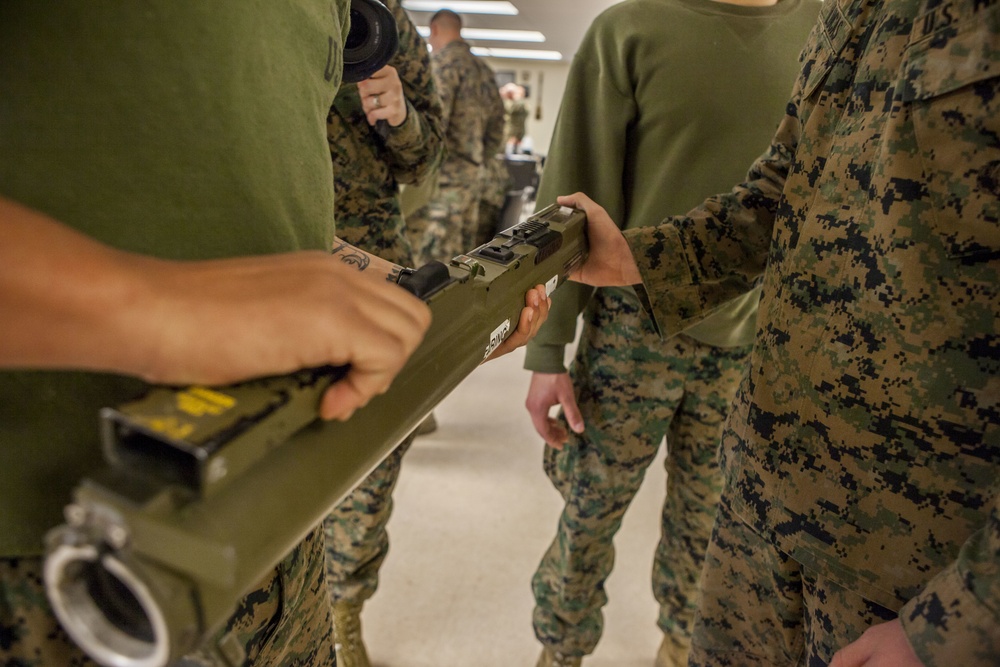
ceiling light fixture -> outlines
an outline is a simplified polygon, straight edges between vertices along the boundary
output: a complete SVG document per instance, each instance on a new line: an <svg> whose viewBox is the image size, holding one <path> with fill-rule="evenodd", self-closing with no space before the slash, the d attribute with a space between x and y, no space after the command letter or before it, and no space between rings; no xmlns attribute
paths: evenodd
<svg viewBox="0 0 1000 667"><path fill-rule="evenodd" d="M536 42L540 43L546 41L544 34L538 31L493 29L473 28L462 28L461 35L463 39L520 42ZM417 33L426 38L431 34L428 26L417 26Z"/></svg>
<svg viewBox="0 0 1000 667"><path fill-rule="evenodd" d="M553 61L562 60L562 54L558 51L515 49L479 47L472 47L471 52L478 56L500 58L508 58L532 60L546 60Z"/></svg>
<svg viewBox="0 0 1000 667"><path fill-rule="evenodd" d="M402 4L403 8L412 11L435 12L441 9L448 9L461 14L482 14L505 15L511 16L518 15L518 10L511 2L505 1L481 0L403 0Z"/></svg>

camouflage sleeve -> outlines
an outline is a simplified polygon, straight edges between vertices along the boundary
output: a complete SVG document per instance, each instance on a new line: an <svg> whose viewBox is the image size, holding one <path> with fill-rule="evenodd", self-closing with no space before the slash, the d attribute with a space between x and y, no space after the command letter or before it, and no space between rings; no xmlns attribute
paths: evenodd
<svg viewBox="0 0 1000 667"><path fill-rule="evenodd" d="M769 148L752 166L745 182L737 186L728 194L712 197L684 216L669 218L658 226L631 228L624 233L644 282L637 289L663 337L668 337L681 331L711 313L713 309L753 288L766 265L776 210L798 141L800 129L796 104L793 100Z"/></svg>
<svg viewBox="0 0 1000 667"><path fill-rule="evenodd" d="M461 84L462 71L450 56L446 48L439 55L432 58L432 67L435 82L442 107L441 124L446 133L450 125L452 112L455 106L456 96Z"/></svg>
<svg viewBox="0 0 1000 667"><path fill-rule="evenodd" d="M900 610L899 616L912 647L927 667L944 667L952 665L983 667L997 665L1000 657L1000 498L994 504L987 526L973 535L962 548L958 560L932 580L927 587Z"/></svg>
<svg viewBox="0 0 1000 667"><path fill-rule="evenodd" d="M382 0L395 16L399 33L399 51L390 63L399 74L407 104L407 117L403 124L390 132L386 142L386 158L396 180L401 183L417 183L430 174L441 158L443 147L443 131L441 102L437 93L426 43L418 33L398 0Z"/></svg>
<svg viewBox="0 0 1000 667"><path fill-rule="evenodd" d="M491 92L489 101L490 111L484 133L483 143L484 151L483 156L488 157L503 151L507 139L504 135L505 115L503 101L496 86L494 78L491 71L487 89Z"/></svg>

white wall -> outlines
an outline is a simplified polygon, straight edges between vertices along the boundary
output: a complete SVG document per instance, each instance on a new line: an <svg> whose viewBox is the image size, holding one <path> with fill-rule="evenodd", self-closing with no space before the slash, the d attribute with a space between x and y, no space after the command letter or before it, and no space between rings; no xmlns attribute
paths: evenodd
<svg viewBox="0 0 1000 667"><path fill-rule="evenodd" d="M569 62L543 62L496 58L486 58L486 61L495 72L510 71L515 72L516 82L529 88L529 96L525 101L529 111L529 118L527 124L527 135L531 137L535 154L547 155L556 118L569 70Z"/></svg>

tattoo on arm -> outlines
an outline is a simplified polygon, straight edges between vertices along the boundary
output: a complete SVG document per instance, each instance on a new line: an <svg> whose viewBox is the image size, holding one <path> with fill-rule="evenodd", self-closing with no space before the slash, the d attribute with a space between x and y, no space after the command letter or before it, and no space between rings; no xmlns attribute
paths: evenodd
<svg viewBox="0 0 1000 667"><path fill-rule="evenodd" d="M386 277L387 282L394 283L398 284L399 278L402 272L402 267L398 265L393 265Z"/></svg>
<svg viewBox="0 0 1000 667"><path fill-rule="evenodd" d="M335 244L331 251L331 254L338 255L341 261L346 264L356 267L359 271L363 271L367 269L370 263L370 257L362 251L341 241L339 244Z"/></svg>

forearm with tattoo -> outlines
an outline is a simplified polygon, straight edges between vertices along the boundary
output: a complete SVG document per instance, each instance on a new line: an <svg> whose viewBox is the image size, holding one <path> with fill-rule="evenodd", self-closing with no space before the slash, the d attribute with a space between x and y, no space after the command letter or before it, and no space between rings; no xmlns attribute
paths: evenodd
<svg viewBox="0 0 1000 667"><path fill-rule="evenodd" d="M344 242L334 243L331 253L336 256L344 263L355 267L360 271L365 271L369 266L371 260L369 256L359 249Z"/></svg>
<svg viewBox="0 0 1000 667"><path fill-rule="evenodd" d="M396 283L403 269L401 266L371 254L357 247L343 241L339 238L335 238L330 252L342 262L363 272L371 268L374 278L384 275L386 281Z"/></svg>

